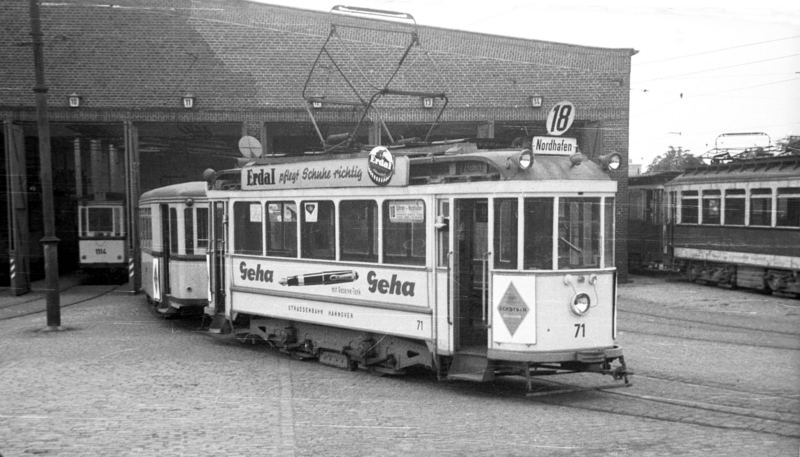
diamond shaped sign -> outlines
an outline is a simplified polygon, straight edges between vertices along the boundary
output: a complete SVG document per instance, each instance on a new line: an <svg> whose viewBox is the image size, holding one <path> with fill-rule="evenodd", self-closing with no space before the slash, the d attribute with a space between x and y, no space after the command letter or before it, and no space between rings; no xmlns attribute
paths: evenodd
<svg viewBox="0 0 800 457"><path fill-rule="evenodd" d="M512 337L528 313L529 309L525 302L511 281L508 287L498 305L497 309Z"/></svg>

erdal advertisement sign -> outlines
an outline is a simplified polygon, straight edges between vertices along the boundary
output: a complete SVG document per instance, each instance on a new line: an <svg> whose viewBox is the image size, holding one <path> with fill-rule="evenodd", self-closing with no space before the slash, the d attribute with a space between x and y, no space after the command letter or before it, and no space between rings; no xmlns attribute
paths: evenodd
<svg viewBox="0 0 800 457"><path fill-rule="evenodd" d="M394 157L386 147L377 147L372 150L367 158L341 159L254 166L242 168L241 185L242 190L256 190L310 188L358 187L393 186L404 186L408 185L409 165L409 158L404 156Z"/></svg>

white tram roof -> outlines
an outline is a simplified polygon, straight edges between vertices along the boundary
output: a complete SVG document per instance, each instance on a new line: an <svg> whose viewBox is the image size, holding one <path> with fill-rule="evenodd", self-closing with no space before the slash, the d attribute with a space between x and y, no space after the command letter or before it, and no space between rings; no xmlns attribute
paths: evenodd
<svg viewBox="0 0 800 457"><path fill-rule="evenodd" d="M403 171L405 181L401 184L396 182L392 185L410 186L428 184L488 181L613 181L608 172L600 165L586 158L578 164L574 163L569 155L554 155L536 154L532 166L525 170L517 166L516 160L524 150L520 149L479 150L472 144L462 144L458 146L458 152L452 152L409 149L392 149L391 153L397 157L402 157L408 172ZM311 167L323 163L327 166L338 166L337 161L346 164L359 163L362 159L366 165L367 153L354 153L352 154L329 154L300 157L267 157L256 159L240 160L240 168L220 171L214 174L216 182L212 187L216 189L241 189L241 183L239 178L252 169L258 169L275 166L282 170L287 166L301 165ZM329 183L318 185L306 185L301 187L348 187Z"/></svg>
<svg viewBox="0 0 800 457"><path fill-rule="evenodd" d="M201 199L206 197L207 182L202 181L189 182L165 186L144 192L140 197L140 203L145 203L153 201L183 201L188 198L197 199Z"/></svg>

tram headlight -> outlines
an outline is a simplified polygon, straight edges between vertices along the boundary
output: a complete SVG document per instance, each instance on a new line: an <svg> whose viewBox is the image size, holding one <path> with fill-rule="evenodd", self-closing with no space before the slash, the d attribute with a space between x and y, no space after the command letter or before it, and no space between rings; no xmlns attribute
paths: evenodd
<svg viewBox="0 0 800 457"><path fill-rule="evenodd" d="M526 170L532 167L534 160L534 155L530 149L524 149L519 155L517 160L519 168L523 170Z"/></svg>
<svg viewBox="0 0 800 457"><path fill-rule="evenodd" d="M591 300L589 295L585 293L579 293L574 296L571 302L571 310L575 315L581 316L587 313L590 308L591 304Z"/></svg>

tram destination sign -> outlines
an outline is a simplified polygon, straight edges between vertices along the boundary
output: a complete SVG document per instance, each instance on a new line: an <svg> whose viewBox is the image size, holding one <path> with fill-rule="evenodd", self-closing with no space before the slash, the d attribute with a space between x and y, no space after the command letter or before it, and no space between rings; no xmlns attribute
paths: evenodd
<svg viewBox="0 0 800 457"><path fill-rule="evenodd" d="M241 190L254 190L314 188L368 187L391 186L408 186L409 174L409 157L401 156L392 159L392 166L387 173L385 159L383 159L380 179L376 179L372 158L365 158L317 161L251 166L243 168L241 174Z"/></svg>
<svg viewBox="0 0 800 457"><path fill-rule="evenodd" d="M532 151L534 154L553 155L571 155L577 152L577 140L573 138L542 136L534 136L532 139Z"/></svg>

